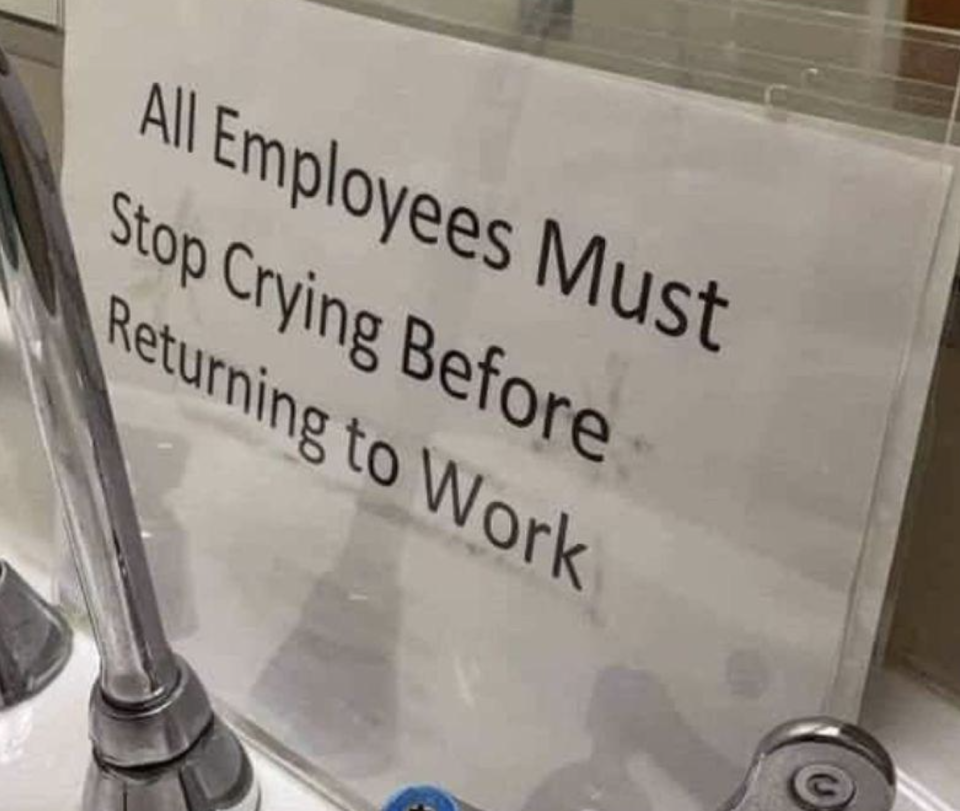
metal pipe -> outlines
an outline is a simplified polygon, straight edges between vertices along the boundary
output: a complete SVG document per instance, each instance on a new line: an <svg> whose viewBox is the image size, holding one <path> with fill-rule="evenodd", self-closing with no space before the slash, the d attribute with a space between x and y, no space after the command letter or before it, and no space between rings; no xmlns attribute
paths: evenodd
<svg viewBox="0 0 960 811"><path fill-rule="evenodd" d="M0 281L26 371L54 481L64 508L69 540L100 653L101 672L90 699L90 733L94 754L84 791L83 807L88 811L139 809L146 811L252 811L259 806L259 792L248 757L236 736L215 716L204 687L190 667L172 652L164 633L122 451L63 208L41 130L23 88L0 49Z"/></svg>
<svg viewBox="0 0 960 811"><path fill-rule="evenodd" d="M177 663L165 636L150 575L122 451L63 209L42 133L25 92L0 51L0 277L40 423L44 443L58 494L64 507L70 545L101 656L100 685L105 699L116 706L142 706L160 701L174 690L180 675Z"/></svg>

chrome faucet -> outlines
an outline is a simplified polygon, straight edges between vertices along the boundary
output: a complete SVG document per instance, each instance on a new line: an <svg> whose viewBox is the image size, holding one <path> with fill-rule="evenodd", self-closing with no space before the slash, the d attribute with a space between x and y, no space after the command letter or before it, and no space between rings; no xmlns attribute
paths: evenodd
<svg viewBox="0 0 960 811"><path fill-rule="evenodd" d="M123 455L62 204L42 133L29 101L5 54L0 50L0 281L26 372L55 486L65 515L69 542L100 655L100 674L91 694L90 724L93 758L84 790L84 811L205 811L258 808L259 794L248 759L238 739L214 714L206 692L193 670L172 651L163 629Z"/></svg>

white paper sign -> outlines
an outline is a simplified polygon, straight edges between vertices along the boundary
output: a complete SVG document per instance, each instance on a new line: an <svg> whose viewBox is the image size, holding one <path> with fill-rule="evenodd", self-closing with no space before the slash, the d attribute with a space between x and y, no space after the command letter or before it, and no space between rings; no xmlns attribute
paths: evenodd
<svg viewBox="0 0 960 811"><path fill-rule="evenodd" d="M759 736L778 721L831 706L885 431L931 260L950 177L944 166L824 125L771 119L764 111L400 27L308 3L225 0L180 4L73 2L69 16L67 190L84 279L132 462L168 626L220 696L301 759L378 803L404 782L440 782L477 807L506 810L713 808L735 786Z"/></svg>

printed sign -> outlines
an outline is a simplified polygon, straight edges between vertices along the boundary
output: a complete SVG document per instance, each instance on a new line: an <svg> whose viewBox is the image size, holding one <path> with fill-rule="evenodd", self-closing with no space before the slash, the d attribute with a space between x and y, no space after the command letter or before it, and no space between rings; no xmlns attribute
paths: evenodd
<svg viewBox="0 0 960 811"><path fill-rule="evenodd" d="M66 187L82 272L132 465L168 627L220 697L309 767L336 778L378 805L398 786L433 778L470 806L493 809L713 808L738 782L760 735L780 721L833 706L845 637L886 429L931 262L951 175L939 162L828 124L771 117L759 109L431 34L302 1L218 0L189 4L75 2L70 6Z"/></svg>

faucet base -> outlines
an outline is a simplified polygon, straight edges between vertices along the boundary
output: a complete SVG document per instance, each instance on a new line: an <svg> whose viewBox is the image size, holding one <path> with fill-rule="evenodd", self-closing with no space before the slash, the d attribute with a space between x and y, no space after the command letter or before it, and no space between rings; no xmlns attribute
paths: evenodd
<svg viewBox="0 0 960 811"><path fill-rule="evenodd" d="M212 721L193 747L180 757L163 764L138 768L119 768L103 762L94 754L84 789L82 809L86 811L258 811L260 804L260 795L248 757L236 735L215 715Z"/></svg>
<svg viewBox="0 0 960 811"><path fill-rule="evenodd" d="M176 656L177 679L171 691L153 701L131 706L118 705L106 696L99 681L92 688L90 706L90 735L96 757L102 764L121 769L140 769L176 760L193 748L213 721L214 715L208 696L200 680L186 661Z"/></svg>

